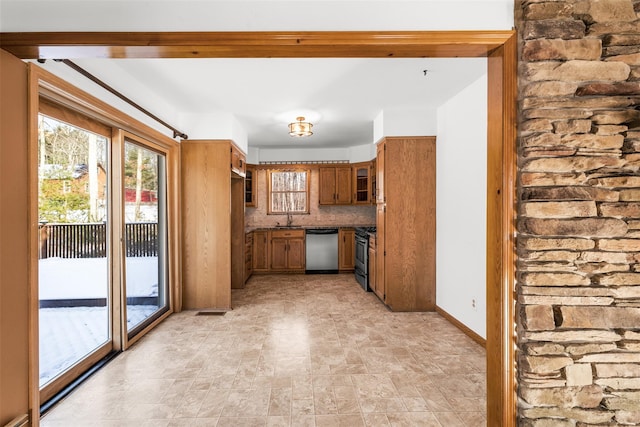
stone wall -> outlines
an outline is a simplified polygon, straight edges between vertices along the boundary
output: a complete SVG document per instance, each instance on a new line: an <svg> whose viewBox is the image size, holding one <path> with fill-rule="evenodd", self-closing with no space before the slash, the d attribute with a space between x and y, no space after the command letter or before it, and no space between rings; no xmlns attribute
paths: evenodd
<svg viewBox="0 0 640 427"><path fill-rule="evenodd" d="M544 426L640 425L640 18L640 0L515 0L515 12L519 43L518 252L518 369L520 426Z"/></svg>

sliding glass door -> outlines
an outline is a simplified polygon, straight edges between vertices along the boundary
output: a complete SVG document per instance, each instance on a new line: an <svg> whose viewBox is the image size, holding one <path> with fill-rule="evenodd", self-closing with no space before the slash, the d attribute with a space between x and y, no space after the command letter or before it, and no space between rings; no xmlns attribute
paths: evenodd
<svg viewBox="0 0 640 427"><path fill-rule="evenodd" d="M88 117L41 98L38 120L38 195L39 239L38 274L39 383L41 403L46 403L112 352L126 348L170 311L169 286L167 204L167 163L168 149L120 130L115 131Z"/></svg>
<svg viewBox="0 0 640 427"><path fill-rule="evenodd" d="M166 158L164 153L154 151L128 136L125 140L124 155L124 174L125 282L127 338L130 339L161 315L169 310L168 287L167 249Z"/></svg>
<svg viewBox="0 0 640 427"><path fill-rule="evenodd" d="M81 372L112 351L111 328L111 299L109 227L109 187L110 166L108 159L110 129L93 125L90 130L43 115L39 115L38 161L39 271L39 384L44 402L64 387Z"/></svg>

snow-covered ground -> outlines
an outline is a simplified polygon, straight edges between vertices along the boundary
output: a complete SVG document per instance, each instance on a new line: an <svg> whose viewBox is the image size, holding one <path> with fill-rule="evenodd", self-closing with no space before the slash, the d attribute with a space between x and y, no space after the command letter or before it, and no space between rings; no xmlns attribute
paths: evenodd
<svg viewBox="0 0 640 427"><path fill-rule="evenodd" d="M39 260L39 300L106 298L107 294L108 263L106 258L48 258ZM158 257L128 257L126 261L127 297L158 296Z"/></svg>
<svg viewBox="0 0 640 427"><path fill-rule="evenodd" d="M60 373L69 368L109 339L108 313L106 307L56 307L39 309L40 361L40 385L45 384ZM56 258L48 258L39 260L39 299L45 300L106 299L108 291L108 266L106 258L82 258L78 259ZM126 293L128 297L149 297L158 296L158 257L131 257L126 259ZM159 308L153 305L127 305L127 322L129 330L140 323Z"/></svg>

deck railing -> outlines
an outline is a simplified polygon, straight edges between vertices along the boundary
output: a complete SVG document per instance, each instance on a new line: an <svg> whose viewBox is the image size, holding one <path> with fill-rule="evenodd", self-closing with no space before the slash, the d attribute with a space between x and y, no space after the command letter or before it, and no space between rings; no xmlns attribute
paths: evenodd
<svg viewBox="0 0 640 427"><path fill-rule="evenodd" d="M105 257L107 253L106 223L58 224L47 224L39 225L40 235L40 258L58 257L63 258L90 258ZM136 257L157 256L158 232L158 223L126 223L125 228L125 244L127 257Z"/></svg>

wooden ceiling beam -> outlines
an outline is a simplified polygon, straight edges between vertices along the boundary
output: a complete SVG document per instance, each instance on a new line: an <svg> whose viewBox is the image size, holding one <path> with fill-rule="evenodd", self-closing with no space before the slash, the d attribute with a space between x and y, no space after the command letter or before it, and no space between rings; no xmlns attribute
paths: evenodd
<svg viewBox="0 0 640 427"><path fill-rule="evenodd" d="M316 57L320 58L335 57L484 57L501 46L513 35L513 31L420 31L416 32L192 32L28 32L0 33L0 47L22 59L107 58L169 58Z"/></svg>

